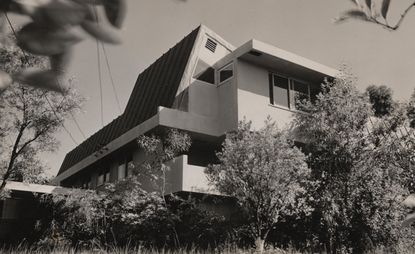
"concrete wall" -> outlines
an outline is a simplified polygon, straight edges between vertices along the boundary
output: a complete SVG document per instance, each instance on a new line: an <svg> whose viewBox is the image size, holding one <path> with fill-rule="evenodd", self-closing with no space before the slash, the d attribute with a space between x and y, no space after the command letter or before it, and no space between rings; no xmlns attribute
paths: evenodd
<svg viewBox="0 0 415 254"><path fill-rule="evenodd" d="M237 82L238 120L242 120L245 116L247 120L251 120L253 128L257 129L263 126L265 120L269 115L276 122L279 128L282 128L288 126L292 119L292 113L290 110L281 108L270 104L269 89L269 71L264 68L247 62L242 60L236 60L237 76Z"/></svg>
<svg viewBox="0 0 415 254"><path fill-rule="evenodd" d="M195 80L189 87L189 97L188 112L204 116L213 117L217 117L218 115L219 109L218 90L216 86L211 84L206 83L202 81Z"/></svg>
<svg viewBox="0 0 415 254"><path fill-rule="evenodd" d="M234 68L234 77L231 79L223 83L218 86L219 102L219 116L220 132L224 133L231 130L235 130L238 125L238 98L237 94L236 73Z"/></svg>

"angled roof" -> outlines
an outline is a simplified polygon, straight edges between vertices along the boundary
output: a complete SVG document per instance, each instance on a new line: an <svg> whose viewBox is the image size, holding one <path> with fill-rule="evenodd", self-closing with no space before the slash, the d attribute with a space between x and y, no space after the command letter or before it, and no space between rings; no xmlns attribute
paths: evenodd
<svg viewBox="0 0 415 254"><path fill-rule="evenodd" d="M198 34L200 27L198 27L188 35L141 73L138 77L126 107L122 115L118 117L83 142L67 154L59 170L58 175L65 171L83 159L97 151L110 142L151 117L157 113L158 106L168 107L172 107L182 76L184 72Z"/></svg>

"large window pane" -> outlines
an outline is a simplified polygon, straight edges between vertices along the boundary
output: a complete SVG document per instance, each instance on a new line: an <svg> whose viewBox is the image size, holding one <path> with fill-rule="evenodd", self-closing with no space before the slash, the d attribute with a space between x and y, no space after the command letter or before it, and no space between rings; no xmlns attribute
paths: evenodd
<svg viewBox="0 0 415 254"><path fill-rule="evenodd" d="M274 75L273 94L274 104L286 107L289 107L289 96L288 83L288 79L280 76Z"/></svg>
<svg viewBox="0 0 415 254"><path fill-rule="evenodd" d="M297 106L299 102L304 100L308 100L310 99L309 94L309 85L300 81L292 80L291 87L291 104L292 108L298 108L298 106Z"/></svg>

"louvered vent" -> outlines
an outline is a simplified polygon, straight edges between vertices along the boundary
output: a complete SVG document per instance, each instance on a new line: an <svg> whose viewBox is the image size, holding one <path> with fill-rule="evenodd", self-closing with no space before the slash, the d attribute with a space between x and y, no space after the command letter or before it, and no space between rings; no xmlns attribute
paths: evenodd
<svg viewBox="0 0 415 254"><path fill-rule="evenodd" d="M206 43L205 47L214 53L216 49L217 45L217 43L212 40L208 38Z"/></svg>

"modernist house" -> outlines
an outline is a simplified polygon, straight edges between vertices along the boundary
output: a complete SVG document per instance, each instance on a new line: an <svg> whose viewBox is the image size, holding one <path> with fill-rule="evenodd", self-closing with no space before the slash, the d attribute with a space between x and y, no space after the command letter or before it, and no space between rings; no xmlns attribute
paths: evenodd
<svg viewBox="0 0 415 254"><path fill-rule="evenodd" d="M290 123L291 116L297 113L295 101L299 98L313 98L319 91L320 85L326 77L335 77L339 71L320 64L256 40L251 40L237 48L203 25L193 31L158 59L138 76L136 83L123 114L104 127L66 155L55 181L61 186L68 187L96 188L107 182L113 182L127 177L131 162L140 163L145 157L144 151L139 149L135 140L140 135L168 128L176 128L187 132L192 138L193 143L189 152L174 159L171 163L171 169L167 177L167 192L173 193L184 192L197 192L206 193L211 192L204 174L204 167L213 161L215 150L219 148L226 132L237 129L238 121L244 118L252 121L254 129L260 127L268 115L282 127Z"/></svg>

